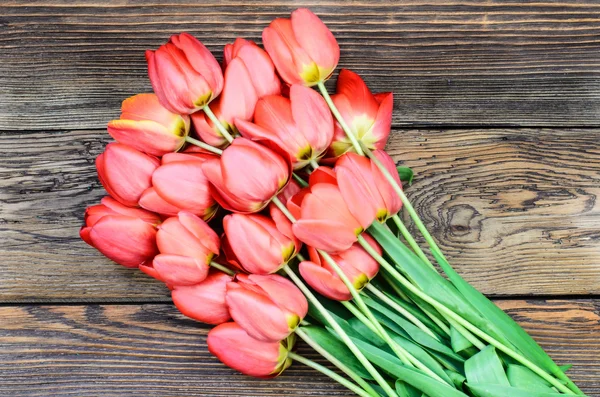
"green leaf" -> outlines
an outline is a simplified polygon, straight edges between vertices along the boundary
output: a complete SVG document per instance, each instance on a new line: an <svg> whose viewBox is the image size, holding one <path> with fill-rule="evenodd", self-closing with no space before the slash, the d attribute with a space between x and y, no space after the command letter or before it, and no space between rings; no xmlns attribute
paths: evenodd
<svg viewBox="0 0 600 397"><path fill-rule="evenodd" d="M340 341L323 328L312 325L310 326L302 326L301 329L320 346L361 377L365 379L372 380L373 378L344 343Z"/></svg>
<svg viewBox="0 0 600 397"><path fill-rule="evenodd" d="M526 367L519 365L512 364L508 365L506 373L511 386L526 390L539 391L543 391L549 393L557 393L546 380L545 380Z"/></svg>
<svg viewBox="0 0 600 397"><path fill-rule="evenodd" d="M348 325L352 328L353 332L360 334L362 339L368 342L377 346L385 346L386 342L379 336L370 329L357 318L354 318L347 321Z"/></svg>
<svg viewBox="0 0 600 397"><path fill-rule="evenodd" d="M464 390L464 385L466 381L466 378L461 374L454 371L446 370L447 374L454 384L456 388L460 390Z"/></svg>
<svg viewBox="0 0 600 397"><path fill-rule="evenodd" d="M467 383L467 385L472 392L478 397L552 397L556 397L557 393L550 393L542 391L530 391L508 386L482 384L472 385Z"/></svg>
<svg viewBox="0 0 600 397"><path fill-rule="evenodd" d="M560 365L559 368L563 373L565 373L572 368L573 364L567 364L565 365Z"/></svg>
<svg viewBox="0 0 600 397"><path fill-rule="evenodd" d="M503 367L502 363L493 346L487 346L487 347L467 360L465 363L465 372L468 384L470 385L483 384L493 384L505 386L511 386Z"/></svg>
<svg viewBox="0 0 600 397"><path fill-rule="evenodd" d="M320 295L315 293L314 295L325 308L329 313L334 314L339 318L344 319L353 318L353 316L343 305L338 302L327 299ZM308 313L310 317L311 317L319 322L324 325L329 325L321 313L309 300L309 309Z"/></svg>
<svg viewBox="0 0 600 397"><path fill-rule="evenodd" d="M399 380L397 382L396 380L395 388L397 393L399 397L421 397L423 393L408 384Z"/></svg>
<svg viewBox="0 0 600 397"><path fill-rule="evenodd" d="M407 184L411 185L414 177L414 173L412 169L408 167L402 166L398 166L396 167L397 169L398 175L401 181L404 182L409 183Z"/></svg>
<svg viewBox="0 0 600 397"><path fill-rule="evenodd" d="M383 370L396 377L401 381L408 384L430 396L459 397L465 397L465 394L444 383L433 379L417 369L404 366L399 359L387 352L358 339L353 340L369 361Z"/></svg>
<svg viewBox="0 0 600 397"><path fill-rule="evenodd" d="M473 346L471 342L462 335L455 327L451 326L451 345L454 352L458 353L467 349Z"/></svg>

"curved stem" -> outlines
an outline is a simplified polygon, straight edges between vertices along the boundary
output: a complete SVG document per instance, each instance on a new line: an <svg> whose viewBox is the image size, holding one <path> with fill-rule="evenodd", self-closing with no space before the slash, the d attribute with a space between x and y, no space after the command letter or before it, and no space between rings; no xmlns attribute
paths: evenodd
<svg viewBox="0 0 600 397"><path fill-rule="evenodd" d="M363 151L361 146L352 132L341 115L339 111L333 102L323 82L317 83L317 85L321 93L328 105L331 111L337 120L349 139L356 152L360 155L364 155Z"/></svg>
<svg viewBox="0 0 600 397"><path fill-rule="evenodd" d="M424 332L436 340L440 341L439 337L434 333L430 329L411 313L395 302L384 293L371 284L370 284L365 288L385 303L407 319Z"/></svg>
<svg viewBox="0 0 600 397"><path fill-rule="evenodd" d="M220 264L213 261L211 261L209 265L212 267L217 269L229 275L233 276L237 273L236 272Z"/></svg>
<svg viewBox="0 0 600 397"><path fill-rule="evenodd" d="M322 356L347 375L352 379L370 395L375 397L379 397L379 394L362 378L355 372L339 360L322 346L320 345L300 328L297 328L295 332L299 337Z"/></svg>
<svg viewBox="0 0 600 397"><path fill-rule="evenodd" d="M368 393L364 390L353 383L344 378L333 371L315 362L297 354L292 352L288 352L288 357L318 371L334 380L347 388L356 394L362 397L372 397L372 395Z"/></svg>
<svg viewBox="0 0 600 397"><path fill-rule="evenodd" d="M208 105L202 108L202 109L209 118L214 124L225 139L230 143L232 142L234 138L232 136L222 124L214 114Z"/></svg>
<svg viewBox="0 0 600 397"><path fill-rule="evenodd" d="M333 329L364 367L384 390L389 397L396 397L398 396L381 375L352 341L342 328L329 313L320 302L296 274L287 265L282 269L298 287L326 320L329 326Z"/></svg>
<svg viewBox="0 0 600 397"><path fill-rule="evenodd" d="M185 138L186 142L190 143L201 148L211 152L218 155L221 155L223 151L221 149L214 147L196 139L186 136Z"/></svg>
<svg viewBox="0 0 600 397"><path fill-rule="evenodd" d="M442 314L449 317L480 338L527 367L565 394L574 395L575 393L558 380L539 367L528 359L496 339L482 331L478 328L447 307L425 293L419 288L413 285L376 251L372 247L364 238L359 240L361 246L395 278L401 284L421 299L432 306Z"/></svg>
<svg viewBox="0 0 600 397"><path fill-rule="evenodd" d="M416 254L422 261L428 265L433 269L437 271L429 259L424 253L416 241L412 236L409 231L396 213L392 218L394 222L397 226L405 239Z"/></svg>

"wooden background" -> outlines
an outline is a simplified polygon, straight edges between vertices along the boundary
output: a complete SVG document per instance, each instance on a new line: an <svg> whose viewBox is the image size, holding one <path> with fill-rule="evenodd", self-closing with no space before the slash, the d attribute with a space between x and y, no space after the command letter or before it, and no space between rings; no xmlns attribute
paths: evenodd
<svg viewBox="0 0 600 397"><path fill-rule="evenodd" d="M430 229L459 271L528 329L560 364L573 363L572 376L590 396L600 396L600 116L600 2L567 0L529 3L515 0L377 1L188 1L3 0L0 4L0 396L348 396L346 391L298 364L274 381L259 381L235 374L208 355L205 346L206 328L178 314L171 305L168 291L156 281L111 263L77 238L84 208L104 196L92 162L110 140L104 129L108 120L118 117L120 102L132 94L150 91L143 50L157 47L173 34L184 30L195 35L220 57L221 46L239 36L260 40L260 32L272 18L286 15L297 6L308 6L322 17L337 37L342 48L341 66L360 72L374 91L395 91L394 132L388 148L395 159L415 169L417 178L408 192Z"/></svg>

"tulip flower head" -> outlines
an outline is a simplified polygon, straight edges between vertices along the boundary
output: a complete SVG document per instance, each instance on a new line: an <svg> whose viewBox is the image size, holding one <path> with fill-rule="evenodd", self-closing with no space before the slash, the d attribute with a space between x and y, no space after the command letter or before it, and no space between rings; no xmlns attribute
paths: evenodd
<svg viewBox="0 0 600 397"><path fill-rule="evenodd" d="M273 274L269 275L251 275L237 274L235 281L227 285L226 301L233 320L238 324L252 337L258 340L277 342L284 339L296 329L302 319L306 316L308 309L307 300L300 290L289 280L281 276Z"/></svg>
<svg viewBox="0 0 600 397"><path fill-rule="evenodd" d="M260 378L268 378L277 376L290 366L292 362L288 355L295 343L295 334L292 334L282 341L266 342L257 340L248 335L242 327L234 322L219 324L209 332L207 339L208 350L226 365L244 374Z"/></svg>
<svg viewBox="0 0 600 397"><path fill-rule="evenodd" d="M258 101L254 115L254 123L238 119L236 125L243 136L252 139L265 139L273 141L290 155L296 169L303 168L312 161L316 161L324 155L331 142L333 135L333 118L326 102L316 91L301 85L291 85L290 99L277 95L267 96Z"/></svg>
<svg viewBox="0 0 600 397"><path fill-rule="evenodd" d="M285 154L280 154L275 150L245 138L236 138L231 145L224 150L220 158L206 161L202 164L202 168L212 187L211 191L217 202L227 210L243 213L251 213L261 211L287 184L291 174L291 163Z"/></svg>
<svg viewBox="0 0 600 397"><path fill-rule="evenodd" d="M160 162L156 157L145 154L129 146L118 143L111 143L106 146L105 151L96 158L96 166L99 180L110 196L126 206L136 207L141 196L144 191L151 186L151 180L153 172L159 166Z"/></svg>
<svg viewBox="0 0 600 397"><path fill-rule="evenodd" d="M223 88L223 75L220 65L207 48L199 41L188 33L181 33L170 38L169 42L163 45L155 51L146 50L146 57L148 64L148 73L153 88L161 104L173 113L184 114L191 114L207 105L220 94Z"/></svg>
<svg viewBox="0 0 600 397"><path fill-rule="evenodd" d="M112 120L108 125L108 133L119 142L151 155L159 156L179 150L185 143L185 139L189 132L190 126L190 120L188 116L173 113L162 106L155 94L138 94L123 101L120 119Z"/></svg>
<svg viewBox="0 0 600 397"><path fill-rule="evenodd" d="M300 263L299 268L301 275L310 286L318 292L327 298L340 301L344 301L352 299L352 295L344 283L331 265L313 248L309 249L310 261L304 261ZM379 265L357 242L348 249L339 253L330 255L332 258L352 283L355 288L359 291L367 285L369 281L375 277L379 269ZM383 252L381 248L369 235L364 235L365 240L380 254Z"/></svg>
<svg viewBox="0 0 600 397"><path fill-rule="evenodd" d="M300 249L300 244L293 234L287 233L279 229L274 221L267 216L256 214L243 214L236 213L225 216L223 224L227 240L234 257L229 256L228 259L247 271L254 274L268 274L277 272L293 258Z"/></svg>
<svg viewBox="0 0 600 397"><path fill-rule="evenodd" d="M264 45L283 80L288 84L301 84L307 86L313 86L328 79L338 64L340 53L339 45L331 32L321 20L307 8L300 8L291 13L291 18L277 18L264 30L262 36Z"/></svg>
<svg viewBox="0 0 600 397"><path fill-rule="evenodd" d="M371 150L384 149L391 130L393 103L393 96L392 92L373 95L359 75L346 69L342 69L338 78L336 94L332 96L333 101L349 128L356 138ZM334 135L328 156L337 157L353 149L352 143L337 122Z"/></svg>
<svg viewBox="0 0 600 397"><path fill-rule="evenodd" d="M85 214L85 224L80 231L80 237L87 243L97 249L108 258L126 267L137 267L151 261L158 252L156 241L156 227L160 222L160 216L145 210L127 207L110 197L104 197L100 204L87 208Z"/></svg>

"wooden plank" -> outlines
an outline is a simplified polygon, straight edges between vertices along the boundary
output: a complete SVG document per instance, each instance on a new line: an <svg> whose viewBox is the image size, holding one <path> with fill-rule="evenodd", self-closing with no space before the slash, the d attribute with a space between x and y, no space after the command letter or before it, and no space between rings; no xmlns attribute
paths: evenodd
<svg viewBox="0 0 600 397"><path fill-rule="evenodd" d="M207 352L205 341L207 328L183 317L171 305L150 305L32 306L0 307L0 395L15 397L54 396L58 397L77 395L110 397L159 396L345 396L352 395L328 379L296 363L279 378L266 381L257 380L238 374L222 365ZM499 301L500 306L510 312L541 344L559 364L573 363L575 367L568 373L589 396L600 394L600 365L597 358L600 354L600 302L596 300L554 301ZM312 358L318 358L307 346L300 345L299 352Z"/></svg>
<svg viewBox="0 0 600 397"><path fill-rule="evenodd" d="M456 268L478 289L490 295L529 295L600 294L600 235L598 228L600 209L597 198L600 194L600 147L598 143L599 130L553 130L518 129L514 130L398 130L392 137L388 149L395 159L415 169L415 183L406 190L422 217ZM168 291L160 284L142 274L115 265L78 239L78 232L85 207L97 203L105 193L97 180L93 161L109 139L108 134L98 131L74 131L70 132L8 133L0 134L0 302L40 302L83 301L88 302L169 301Z"/></svg>
<svg viewBox="0 0 600 397"><path fill-rule="evenodd" d="M394 91L396 95L394 125L582 126L600 126L600 4L579 0L524 3L506 0L450 2L430 2L419 0L330 1L326 2L303 1L285 2L267 0L258 2L222 1L212 3L176 1L150 3L140 0L89 1L73 0L7 0L0 5L0 130L65 129L103 128L110 119L118 116L120 101L133 94L150 90L145 68L144 50L157 47L172 34L185 31L195 34L220 56L222 46L239 35L259 41L261 31L273 18L284 16L297 6L309 6L330 26L341 44L342 60L340 65L360 72L375 91Z"/></svg>

